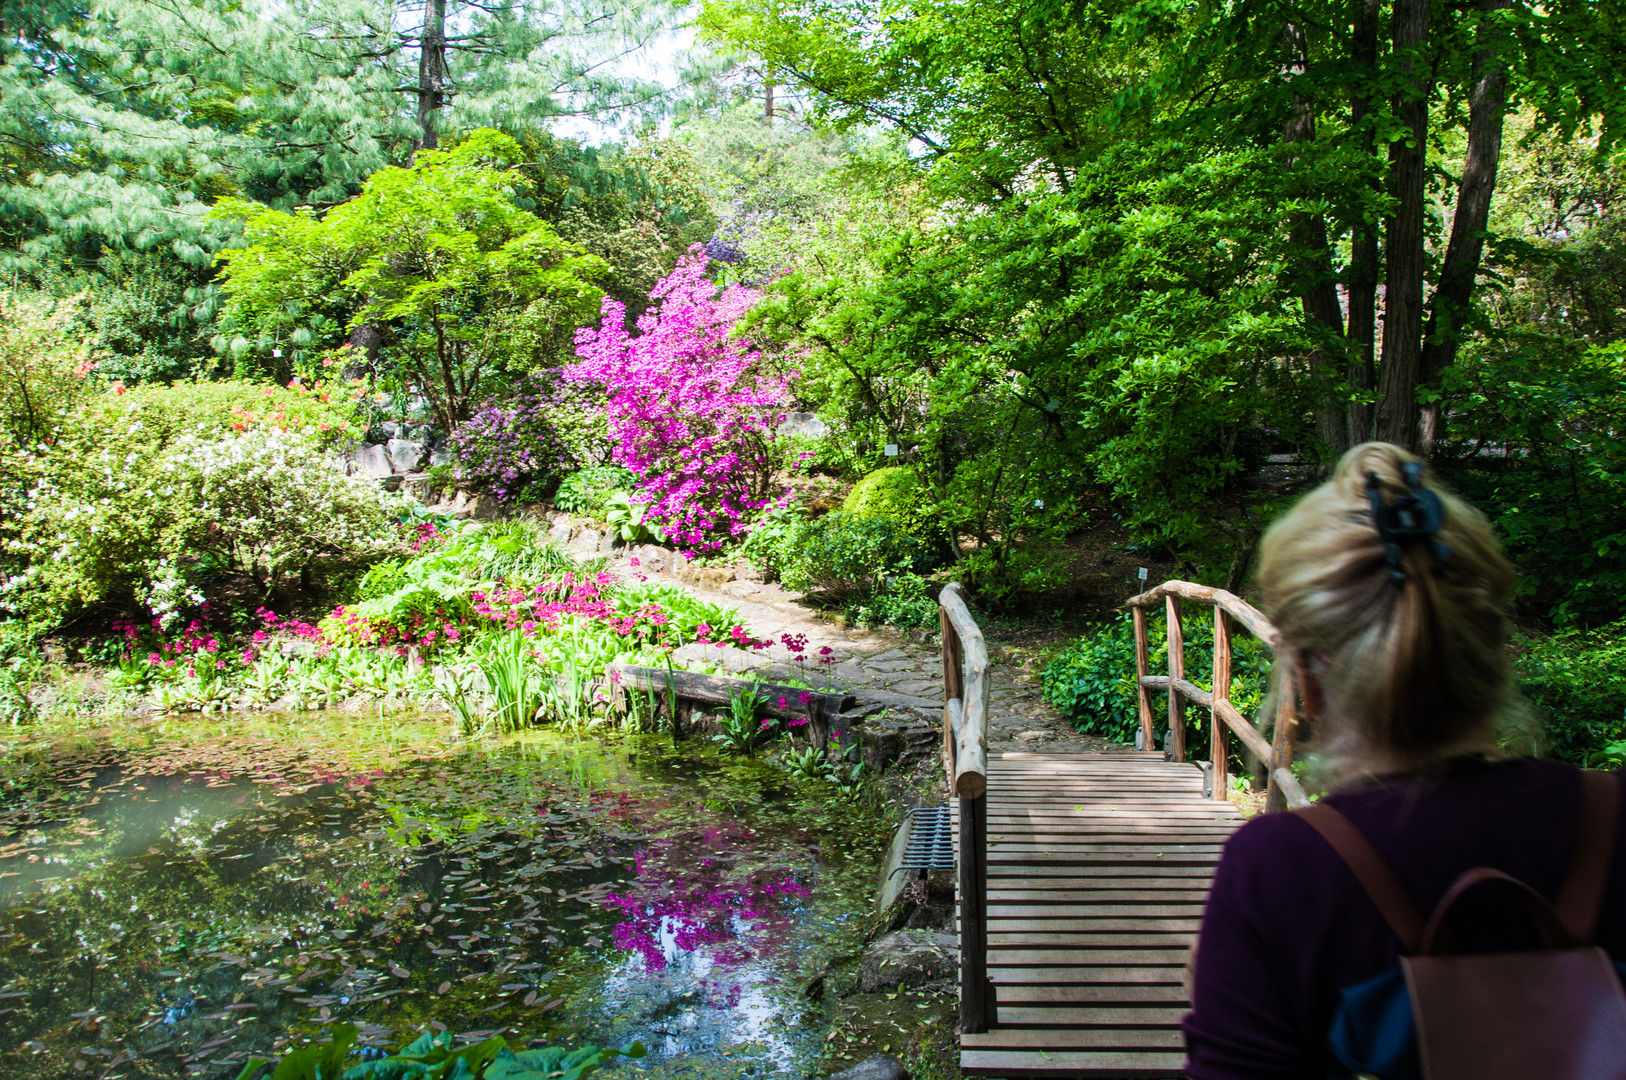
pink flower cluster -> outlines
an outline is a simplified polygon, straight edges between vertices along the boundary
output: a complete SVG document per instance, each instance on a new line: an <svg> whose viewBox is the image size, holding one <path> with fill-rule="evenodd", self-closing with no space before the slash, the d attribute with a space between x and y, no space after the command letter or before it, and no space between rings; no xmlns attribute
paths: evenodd
<svg viewBox="0 0 1626 1080"><path fill-rule="evenodd" d="M690 553L719 549L729 538L742 536L761 509L785 495L773 487L775 424L781 420L788 389L786 380L765 375L759 368L760 354L732 333L736 323L760 297L757 291L736 285L721 290L705 278L707 255L697 243L650 295L656 301L637 322L638 336L626 332L624 305L608 297L603 301L600 326L580 328L575 336L579 362L566 370L566 378L604 385L615 461L640 476L640 496L650 502L649 516Z"/></svg>
<svg viewBox="0 0 1626 1080"><path fill-rule="evenodd" d="M184 664L187 674L195 674L199 663L223 669L225 662L215 657L221 647L218 639L204 627L202 620L194 619L174 640L161 637L162 619L154 617L151 622L150 632L138 623L122 620L113 623L111 629L116 637L121 638L120 651L125 660L135 660L140 648L149 648L145 658L148 666L162 670L174 669Z"/></svg>

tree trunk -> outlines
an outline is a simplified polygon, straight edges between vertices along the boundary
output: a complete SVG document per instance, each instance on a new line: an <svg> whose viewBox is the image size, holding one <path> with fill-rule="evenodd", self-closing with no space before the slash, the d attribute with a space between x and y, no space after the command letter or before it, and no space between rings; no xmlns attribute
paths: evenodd
<svg viewBox="0 0 1626 1080"><path fill-rule="evenodd" d="M1347 337L1349 365L1347 377L1350 386L1364 398L1376 388L1376 288L1379 275L1379 242L1377 222L1361 222L1353 230L1347 294L1349 305ZM1377 78L1377 46L1380 0L1358 0L1351 55L1360 78L1367 81L1351 98L1352 128L1361 131L1373 109L1370 86ZM1373 438L1374 409L1366 400L1351 402L1348 414L1348 426L1352 445ZM1364 144L1368 158L1376 153L1375 132L1368 126L1364 131Z"/></svg>
<svg viewBox="0 0 1626 1080"><path fill-rule="evenodd" d="M1441 406L1437 383L1442 371L1453 363L1458 352L1483 251L1485 231L1498 170L1508 83L1508 70L1504 51L1507 37L1495 20L1497 12L1510 9L1513 0L1481 0L1481 10L1486 19L1480 30L1480 47L1474 55L1466 158L1459 183L1449 243L1432 301L1422 354L1420 383L1434 392L1433 399L1422 407L1421 450L1431 454L1438 432Z"/></svg>
<svg viewBox="0 0 1626 1080"><path fill-rule="evenodd" d="M1289 222L1289 242L1296 264L1294 272L1304 314L1311 331L1323 339L1307 357L1316 394L1315 422L1319 438L1337 455L1349 447L1349 433L1344 409L1334 402L1338 343L1343 338L1343 320L1336 289L1325 221L1320 214L1293 213ZM1315 138L1315 119L1310 100L1297 94L1282 136L1286 143L1312 143ZM1290 80L1302 76L1308 68L1307 38L1301 25L1290 23L1284 27L1283 42L1286 54L1284 72Z"/></svg>
<svg viewBox="0 0 1626 1080"><path fill-rule="evenodd" d="M1390 144L1389 190L1397 205L1385 225L1387 256L1386 293L1376 437L1413 450L1419 446L1419 413L1417 395L1420 379L1423 298L1426 147L1430 79L1427 67L1429 0L1394 0L1392 17L1392 33L1397 69L1405 81L1392 106L1408 135Z"/></svg>
<svg viewBox="0 0 1626 1080"><path fill-rule="evenodd" d="M445 32L446 0L425 0L425 17L420 45L417 118L421 131L419 149L432 149L438 146L438 113L446 101L445 86L446 54Z"/></svg>
<svg viewBox="0 0 1626 1080"><path fill-rule="evenodd" d="M347 381L362 377L373 371L383 342L382 332L376 323L361 323L353 328L346 339L351 351L343 368L343 378Z"/></svg>

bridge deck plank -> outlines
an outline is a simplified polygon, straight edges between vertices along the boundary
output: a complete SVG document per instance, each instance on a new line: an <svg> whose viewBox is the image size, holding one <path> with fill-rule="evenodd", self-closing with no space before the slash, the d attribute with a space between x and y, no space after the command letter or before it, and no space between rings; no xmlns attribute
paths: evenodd
<svg viewBox="0 0 1626 1080"><path fill-rule="evenodd" d="M966 1074L1005 1077L1178 1077L1185 1058L1179 1022L1187 1006L1181 984L1184 963L1223 843L1243 820L1234 807L1203 798L1201 775L1193 765L1164 763L1159 755L1103 754L1009 754L988 759L988 975L996 987L997 1021L986 1033L961 1035L961 1068Z"/></svg>

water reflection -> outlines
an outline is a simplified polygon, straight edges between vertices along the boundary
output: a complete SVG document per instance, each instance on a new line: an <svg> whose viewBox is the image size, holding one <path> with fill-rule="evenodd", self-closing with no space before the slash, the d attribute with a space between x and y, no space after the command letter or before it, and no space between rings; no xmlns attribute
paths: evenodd
<svg viewBox="0 0 1626 1080"><path fill-rule="evenodd" d="M0 814L0 1076L24 1078L232 1076L245 1059L319 1034L336 1020L360 1024L365 1046L395 1045L426 1024L442 1023L461 1036L623 1045L640 1038L652 1053L638 1068L694 1074L789 1071L816 1056L822 1010L797 992L847 941L874 839L863 821L811 807L766 765L722 760L704 748L642 738L607 745L544 734L490 748L433 747L411 761L382 761L365 740L316 740L310 747L262 733L129 745L15 746Z"/></svg>

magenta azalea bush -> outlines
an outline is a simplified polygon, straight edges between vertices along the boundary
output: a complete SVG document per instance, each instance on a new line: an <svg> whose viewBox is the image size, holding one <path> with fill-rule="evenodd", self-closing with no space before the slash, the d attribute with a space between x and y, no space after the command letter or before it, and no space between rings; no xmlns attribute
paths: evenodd
<svg viewBox="0 0 1626 1080"><path fill-rule="evenodd" d="M736 285L721 289L704 276L709 258L697 243L650 295L656 301L638 321L636 336L626 330L624 305L607 297L602 304L600 326L577 330L576 349L580 361L566 370L567 378L599 384L605 387L614 461L639 476L641 498L649 503L648 517L691 553L719 549L728 539L743 536L762 509L785 495L772 482L778 454L773 429L782 418L788 390L785 380L768 376L759 369L760 354L731 331L760 296L757 291Z"/></svg>

